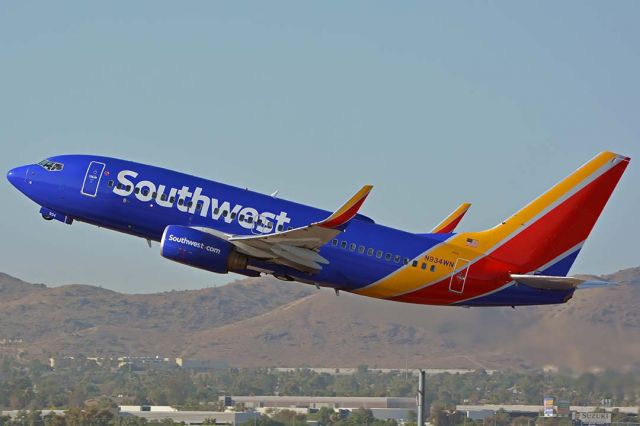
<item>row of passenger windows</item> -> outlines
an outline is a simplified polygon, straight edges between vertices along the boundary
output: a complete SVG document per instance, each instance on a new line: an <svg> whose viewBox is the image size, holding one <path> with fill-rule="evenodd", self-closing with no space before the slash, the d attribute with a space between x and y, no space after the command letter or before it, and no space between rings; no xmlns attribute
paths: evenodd
<svg viewBox="0 0 640 426"><path fill-rule="evenodd" d="M352 252L356 251L361 254L365 254L373 257L375 252L375 258L382 259L384 255L385 260L390 262L399 263L402 261L404 265L409 264L410 260L409 258L403 258L399 255L394 255L389 252L384 253L383 250L376 250L373 248L367 248L363 245L358 245L354 243L349 243L343 239L340 243L337 239L332 239L332 246L338 246L343 249L347 249ZM414 260L410 263L412 267L418 267L420 262L418 260ZM427 263L423 261L420 266L423 270L427 269ZM435 272L436 268L436 264L429 267L430 272Z"/></svg>
<svg viewBox="0 0 640 426"><path fill-rule="evenodd" d="M250 215L245 216L244 214L237 215L237 213L224 210L221 212L219 207L213 208L213 214L216 215L221 214L221 216L226 218L228 215L233 220L237 218L240 221L252 224L254 221L254 217ZM274 222L264 221L259 218L254 223L258 226L262 226L270 230L274 228ZM189 208L193 207L193 201L186 202L186 200L178 197L177 201L180 206L185 206ZM163 201L167 201L171 203L176 202L176 197L172 196L170 197L163 193L159 198ZM141 189L136 187L133 192L136 194L149 195L149 191L147 188ZM130 191L132 186L119 183L115 186L119 189L129 191ZM198 202L195 207L195 211L200 211L203 207L202 203ZM277 231L281 232L285 230L284 226L281 224L277 226ZM108 181L108 185L111 189L115 184L113 180ZM156 199L158 193L154 192L150 194L152 199ZM288 230L292 230L291 225L285 229Z"/></svg>

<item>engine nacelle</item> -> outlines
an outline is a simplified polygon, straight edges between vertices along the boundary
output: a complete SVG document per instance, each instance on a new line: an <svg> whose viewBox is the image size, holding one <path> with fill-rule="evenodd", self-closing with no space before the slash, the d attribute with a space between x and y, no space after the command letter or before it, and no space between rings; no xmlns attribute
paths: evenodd
<svg viewBox="0 0 640 426"><path fill-rule="evenodd" d="M161 242L161 255L168 259L194 267L217 273L225 273L229 271L246 269L247 263L247 257L237 252L231 243L208 233L184 226L170 225L165 228Z"/></svg>

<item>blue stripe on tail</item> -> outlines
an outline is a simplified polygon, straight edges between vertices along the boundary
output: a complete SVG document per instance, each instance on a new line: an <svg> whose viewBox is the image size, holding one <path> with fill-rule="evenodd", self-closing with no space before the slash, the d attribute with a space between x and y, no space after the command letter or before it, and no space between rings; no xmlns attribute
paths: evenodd
<svg viewBox="0 0 640 426"><path fill-rule="evenodd" d="M573 252L569 254L544 270L540 271L540 275L557 276L567 276L570 269L577 257L580 251L580 247Z"/></svg>

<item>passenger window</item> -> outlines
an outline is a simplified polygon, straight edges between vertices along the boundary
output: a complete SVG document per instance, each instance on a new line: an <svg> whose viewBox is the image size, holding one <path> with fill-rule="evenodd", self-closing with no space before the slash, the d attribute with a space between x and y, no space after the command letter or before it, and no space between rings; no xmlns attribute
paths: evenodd
<svg viewBox="0 0 640 426"><path fill-rule="evenodd" d="M175 197L171 196L173 197L170 197L170 203L174 203L175 201Z"/></svg>
<svg viewBox="0 0 640 426"><path fill-rule="evenodd" d="M237 220L241 221L244 221L245 218L243 214L241 214L240 216L239 214L239 219Z"/></svg>
<svg viewBox="0 0 640 426"><path fill-rule="evenodd" d="M147 196L149 192L149 189L146 188L141 191L143 195Z"/></svg>
<svg viewBox="0 0 640 426"><path fill-rule="evenodd" d="M253 218L252 216L248 216L247 219L247 223L251 224L252 222L253 224Z"/></svg>
<svg viewBox="0 0 640 426"><path fill-rule="evenodd" d="M200 211L202 209L203 205L201 203L197 203L199 204L196 204L196 211Z"/></svg>
<svg viewBox="0 0 640 426"><path fill-rule="evenodd" d="M412 263L413 268L414 267L417 267L418 263L417 259L416 261L415 259Z"/></svg>
<svg viewBox="0 0 640 426"><path fill-rule="evenodd" d="M421 266L421 269L425 270L427 265L425 265L427 264L423 262Z"/></svg>
<svg viewBox="0 0 640 426"><path fill-rule="evenodd" d="M234 213L233 211L231 214L231 219L235 219L236 215L235 211Z"/></svg>
<svg viewBox="0 0 640 426"><path fill-rule="evenodd" d="M283 227L284 229L283 225L278 225L277 229L279 233L280 232L283 231ZM333 240L336 241L336 244L333 245L336 245L337 244L337 240Z"/></svg>
<svg viewBox="0 0 640 426"><path fill-rule="evenodd" d="M382 258L383 254L383 251L382 250L378 250L376 254L376 256L378 259Z"/></svg>
<svg viewBox="0 0 640 426"><path fill-rule="evenodd" d="M386 261L390 261L392 257L392 254L390 253L386 253L385 255L385 259Z"/></svg>
<svg viewBox="0 0 640 426"><path fill-rule="evenodd" d="M370 256L372 256L374 254L374 250L373 248L369 248L367 251L367 255Z"/></svg>
<svg viewBox="0 0 640 426"><path fill-rule="evenodd" d="M114 186L114 182L113 180L109 180L108 183L108 187L111 188Z"/></svg>
<svg viewBox="0 0 640 426"><path fill-rule="evenodd" d="M333 239L332 241L332 245L335 246L339 245L338 244L338 240L337 239Z"/></svg>
<svg viewBox="0 0 640 426"><path fill-rule="evenodd" d="M341 248L345 249L347 247L347 243L346 241L342 241L341 244Z"/></svg>
<svg viewBox="0 0 640 426"><path fill-rule="evenodd" d="M399 263L401 258L399 255L396 255L394 258L394 262L397 263Z"/></svg>
<svg viewBox="0 0 640 426"><path fill-rule="evenodd" d="M184 203L184 199L180 198L179 200L178 198L178 205L182 206Z"/></svg>
<svg viewBox="0 0 640 426"><path fill-rule="evenodd" d="M288 225L287 230L292 230L293 229L290 225L289 227Z"/></svg>
<svg viewBox="0 0 640 426"><path fill-rule="evenodd" d="M130 191L131 189L131 185L126 185L125 189L126 191Z"/></svg>
<svg viewBox="0 0 640 426"><path fill-rule="evenodd" d="M224 210L223 209L222 215L223 217L227 217L228 213L228 211Z"/></svg>
<svg viewBox="0 0 640 426"><path fill-rule="evenodd" d="M406 265L409 263L409 259L408 258L404 258L403 262L405 266Z"/></svg>
<svg viewBox="0 0 640 426"><path fill-rule="evenodd" d="M161 198L162 201L167 201L168 197L167 195L163 193L160 198Z"/></svg>
<svg viewBox="0 0 640 426"><path fill-rule="evenodd" d="M124 185L120 183L118 183L117 186L118 189L124 189Z"/></svg>
<svg viewBox="0 0 640 426"><path fill-rule="evenodd" d="M187 205L188 207L192 207L193 206L193 202L191 201L189 201Z"/></svg>
<svg viewBox="0 0 640 426"><path fill-rule="evenodd" d="M361 255L362 254L365 252L365 247L361 245L362 246L359 246L358 251Z"/></svg>
<svg viewBox="0 0 640 426"><path fill-rule="evenodd" d="M213 213L217 215L219 212L219 208L216 207L213 212Z"/></svg>
<svg viewBox="0 0 640 426"><path fill-rule="evenodd" d="M436 267L435 265L431 265L430 270L431 272L435 272Z"/></svg>
<svg viewBox="0 0 640 426"><path fill-rule="evenodd" d="M355 243L351 243L349 248L351 252L352 251L355 251L356 248L356 244Z"/></svg>
<svg viewBox="0 0 640 426"><path fill-rule="evenodd" d="M134 192L135 194L139 194L140 193L140 189L136 187L135 189L134 187Z"/></svg>
<svg viewBox="0 0 640 426"><path fill-rule="evenodd" d="M157 193L155 192L152 193L152 197L154 200L157 196Z"/></svg>

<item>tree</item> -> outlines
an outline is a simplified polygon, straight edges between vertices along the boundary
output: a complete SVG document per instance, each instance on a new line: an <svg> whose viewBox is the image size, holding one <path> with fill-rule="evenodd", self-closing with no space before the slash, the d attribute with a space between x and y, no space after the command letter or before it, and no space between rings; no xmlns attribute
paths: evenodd
<svg viewBox="0 0 640 426"><path fill-rule="evenodd" d="M240 426L285 426L285 424L271 419L268 415L261 414L254 420L249 420L241 424Z"/></svg>
<svg viewBox="0 0 640 426"><path fill-rule="evenodd" d="M321 407L317 413L316 416L321 426L327 426L331 424L333 416L335 415L335 411L332 409L328 407Z"/></svg>
<svg viewBox="0 0 640 426"><path fill-rule="evenodd" d="M306 425L306 415L297 413L295 411L289 410L279 410L272 415L272 419L285 425L292 426L302 426Z"/></svg>
<svg viewBox="0 0 640 426"><path fill-rule="evenodd" d="M357 426L355 425L371 425L374 423L375 419L370 409L359 408L358 410L353 410L351 414L347 419L346 424Z"/></svg>

